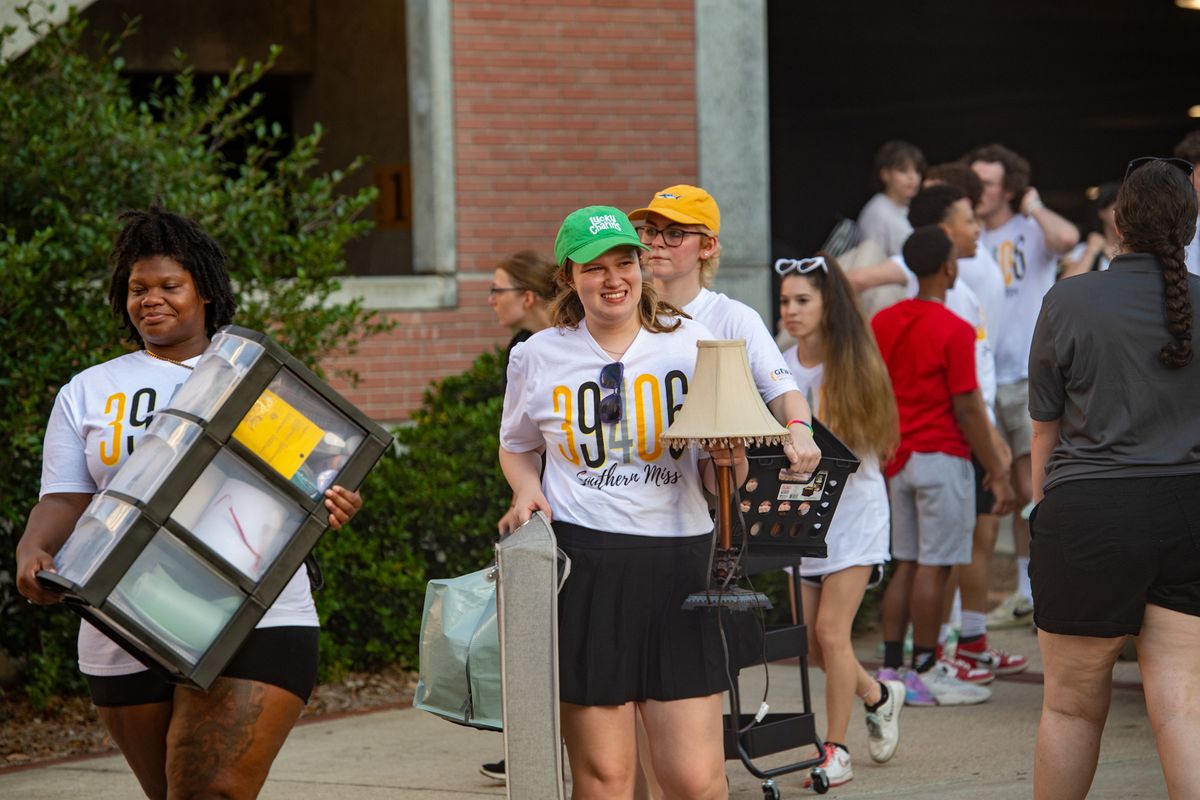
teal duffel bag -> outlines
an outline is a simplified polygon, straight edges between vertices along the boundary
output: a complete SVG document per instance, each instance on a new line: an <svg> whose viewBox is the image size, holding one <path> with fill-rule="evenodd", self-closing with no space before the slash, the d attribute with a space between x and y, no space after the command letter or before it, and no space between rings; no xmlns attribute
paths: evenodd
<svg viewBox="0 0 1200 800"><path fill-rule="evenodd" d="M419 677L413 701L414 706L456 723L487 730L502 730L502 699L500 653L496 606L496 567L492 565L482 570L454 578L430 580L427 587L420 635L419 658Z"/></svg>

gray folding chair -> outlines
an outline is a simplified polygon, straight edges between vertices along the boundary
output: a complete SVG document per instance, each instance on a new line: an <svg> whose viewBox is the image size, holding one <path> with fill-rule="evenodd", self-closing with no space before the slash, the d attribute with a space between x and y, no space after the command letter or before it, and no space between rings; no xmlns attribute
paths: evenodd
<svg viewBox="0 0 1200 800"><path fill-rule="evenodd" d="M559 707L557 592L569 569L568 561L560 578L559 555L553 530L545 516L539 512L520 528L497 544L498 585L497 604L499 623L503 701L503 720L508 798L564 798L563 769Z"/></svg>

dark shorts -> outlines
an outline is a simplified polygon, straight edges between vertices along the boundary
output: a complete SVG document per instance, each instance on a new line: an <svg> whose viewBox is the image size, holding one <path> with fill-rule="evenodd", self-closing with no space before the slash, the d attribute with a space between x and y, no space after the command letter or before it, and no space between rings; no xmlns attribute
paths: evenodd
<svg viewBox="0 0 1200 800"><path fill-rule="evenodd" d="M559 547L571 557L571 572L559 595L560 700L578 705L619 705L632 701L667 701L720 693L729 685L717 613L708 609L685 611L681 607L689 594L706 589L706 576L711 539L709 535L681 538L652 537L601 532L557 521L553 525ZM732 614L722 612L729 647L744 639L740 628L758 620L753 612L738 612L742 620L731 620Z"/></svg>
<svg viewBox="0 0 1200 800"><path fill-rule="evenodd" d="M986 472L981 463L973 454L972 461L975 478L975 516L990 514L995 506L995 496L985 487L984 480Z"/></svg>
<svg viewBox="0 0 1200 800"><path fill-rule="evenodd" d="M225 677L256 681L276 686L291 692L307 702L316 681L319 649L319 628L312 626L287 626L281 627L256 628L221 674ZM100 707L127 706L170 701L173 696L176 684L170 683L152 670L118 676L99 676L85 675L93 703Z"/></svg>
<svg viewBox="0 0 1200 800"><path fill-rule="evenodd" d="M1073 480L1052 487L1030 515L1031 541L1030 575L1034 597L1034 620L1038 628L1051 633L1103 637L1139 634L1147 603L1200 617L1200 475L1158 477Z"/></svg>

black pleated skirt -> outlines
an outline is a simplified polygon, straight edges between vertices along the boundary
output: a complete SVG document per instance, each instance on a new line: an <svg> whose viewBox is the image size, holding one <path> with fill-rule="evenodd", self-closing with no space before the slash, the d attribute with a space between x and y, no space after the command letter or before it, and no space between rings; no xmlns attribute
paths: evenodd
<svg viewBox="0 0 1200 800"><path fill-rule="evenodd" d="M684 611L681 607L689 594L706 589L710 534L685 538L641 536L598 531L567 523L553 523L559 547L571 557L571 573L559 594L560 700L581 705L619 705L632 701L666 701L711 695L727 689L728 679L717 613L710 609ZM723 615L727 638L734 637L727 613Z"/></svg>

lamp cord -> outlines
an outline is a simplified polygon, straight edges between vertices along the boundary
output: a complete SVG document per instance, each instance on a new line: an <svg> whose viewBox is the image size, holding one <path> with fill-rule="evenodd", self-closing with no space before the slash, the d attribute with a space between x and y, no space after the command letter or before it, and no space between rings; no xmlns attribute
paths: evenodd
<svg viewBox="0 0 1200 800"><path fill-rule="evenodd" d="M727 574L721 587L721 591L725 590L742 565L744 556L749 544L748 532L743 513L741 509L740 489L735 480L730 500L732 505L731 516L736 519L735 525L740 535L740 544L737 557L733 567ZM718 609L718 623L725 659L727 678L730 688L732 700L740 711L740 690L737 682L733 679L729 652L723 624L722 609ZM762 607L756 607L762 638L762 663L764 671L764 688L761 703L766 704L770 687L770 671L767 659L765 611ZM753 714L750 722L738 729L740 735L749 730L758 722ZM751 591L755 591L752 580L748 574L746 579ZM710 551L709 575L712 569L712 551ZM734 720L734 725L738 725L738 720Z"/></svg>

